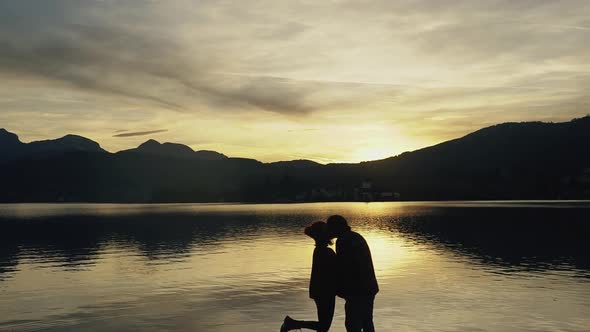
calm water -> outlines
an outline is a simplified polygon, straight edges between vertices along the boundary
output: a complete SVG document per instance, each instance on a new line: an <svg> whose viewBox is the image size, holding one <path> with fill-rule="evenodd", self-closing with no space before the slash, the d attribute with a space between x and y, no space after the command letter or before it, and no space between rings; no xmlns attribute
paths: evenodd
<svg viewBox="0 0 590 332"><path fill-rule="evenodd" d="M302 232L304 225L336 213L346 216L354 228L366 237L372 250L381 288L375 303L375 326L381 331L590 331L590 202L494 202L452 203L341 203L278 205L0 205L0 331L46 330L51 331L277 331L285 314L302 319L315 317L315 307L307 294L313 244ZM339 301L332 331L343 331L343 302Z"/></svg>

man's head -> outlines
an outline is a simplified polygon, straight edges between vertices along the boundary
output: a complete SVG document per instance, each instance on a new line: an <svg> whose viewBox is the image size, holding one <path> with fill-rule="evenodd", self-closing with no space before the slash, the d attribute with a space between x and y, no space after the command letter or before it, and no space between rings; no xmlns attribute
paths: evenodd
<svg viewBox="0 0 590 332"><path fill-rule="evenodd" d="M327 220L328 233L331 239L332 238L338 237L340 236L346 232L350 231L351 228L349 227L347 222L345 218L339 215L331 215Z"/></svg>

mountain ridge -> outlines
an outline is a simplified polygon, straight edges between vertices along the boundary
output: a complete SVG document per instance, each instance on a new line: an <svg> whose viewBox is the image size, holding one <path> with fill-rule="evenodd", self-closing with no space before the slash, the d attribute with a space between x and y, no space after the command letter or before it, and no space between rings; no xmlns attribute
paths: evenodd
<svg viewBox="0 0 590 332"><path fill-rule="evenodd" d="M133 149L112 153L95 149L91 151L69 150L58 153L45 153L33 162L26 158L0 162L0 180L4 187L0 194L0 202L53 202L58 201L115 202L264 202L379 200L401 199L409 200L504 199L537 199L590 198L590 116L570 121L557 123L526 122L500 124L484 128L459 138L380 160L345 164L322 164L307 160L299 160L265 163L252 159L228 157L217 152L210 159L195 157L198 152L182 144L152 141L148 140L142 149ZM9 150L1 145L3 141L15 142L15 137L0 131L0 151ZM79 136L64 140L78 141ZM181 157L183 162L170 162Z"/></svg>
<svg viewBox="0 0 590 332"><path fill-rule="evenodd" d="M27 143L22 142L17 135L0 127L0 162L4 162L21 159L41 157L51 155L57 155L65 153L79 152L98 153L106 153L107 151L101 148L98 143L82 136L70 134L64 136L56 139L51 139L34 141Z"/></svg>
<svg viewBox="0 0 590 332"><path fill-rule="evenodd" d="M194 150L188 146L180 143L168 142L161 143L154 139L149 139L136 147L115 152L108 151L101 148L99 143L80 135L69 134L57 139L50 139L34 141L27 143L21 142L17 134L9 131L4 128L0 128L0 152L1 154L4 141L8 138L24 145L54 143L70 139L84 140L88 142L88 147L93 146L96 150L97 146L103 152L114 154L134 152L148 153L168 156L187 157L202 154L202 159L222 159L231 158L220 152L211 150ZM580 118L576 118L570 121L562 122L544 122L538 121L506 122L485 127L460 137L411 151L405 151L397 155L375 160L370 160L358 162L329 163L325 164L311 160L306 159L286 160L267 162L264 164L275 164L296 163L300 167L306 166L321 165L350 165L383 161L394 159L406 154L419 152L426 150L436 149L458 140L469 139L487 134L496 130L506 129L508 127L533 126L543 127L552 126L561 126L569 124L574 125L585 125L590 126L590 116L585 116ZM67 147L69 144L62 144ZM86 149L79 149L80 152ZM209 157L204 157L209 154Z"/></svg>
<svg viewBox="0 0 590 332"><path fill-rule="evenodd" d="M167 142L161 143L154 139L150 139L141 144L136 148L120 151L116 153L142 153L169 157L182 158L195 158L203 160L214 160L227 159L227 156L219 152L206 150L200 150L196 151L184 144Z"/></svg>

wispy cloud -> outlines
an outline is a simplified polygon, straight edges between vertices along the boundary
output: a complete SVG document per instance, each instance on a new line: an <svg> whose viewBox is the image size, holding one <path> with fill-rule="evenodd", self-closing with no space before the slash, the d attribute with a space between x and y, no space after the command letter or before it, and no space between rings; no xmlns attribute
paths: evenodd
<svg viewBox="0 0 590 332"><path fill-rule="evenodd" d="M125 132L113 135L113 137L119 137L121 138L126 137L143 136L153 134L160 133L168 131L167 129L161 129L157 130L144 131L130 132Z"/></svg>
<svg viewBox="0 0 590 332"><path fill-rule="evenodd" d="M174 25L170 20L153 14L154 4L138 3L131 8L128 2L88 3L78 6L65 1L57 1L55 5L73 15L66 17L62 15L46 16L44 24L36 21L45 6L25 0L21 3L2 3L1 7L6 7L0 26L4 30L0 35L0 73L10 73L69 84L72 88L151 103L177 111L187 111L200 104L219 109L257 109L280 113L304 113L314 110L314 105L307 103L306 97L313 92L307 84L282 78L253 75L249 77L223 73L241 58L230 56L231 52L218 51L212 41L197 41L195 45L188 45L168 34L182 31L161 31L148 29L156 20L163 24ZM252 28L254 33L261 29L259 39L272 41L279 38L298 34L305 29L305 24L289 22L271 29ZM111 14L115 12L125 13L131 9L139 27L131 25L125 19ZM18 14L22 21L17 22L12 14ZM93 10L103 15L92 16Z"/></svg>

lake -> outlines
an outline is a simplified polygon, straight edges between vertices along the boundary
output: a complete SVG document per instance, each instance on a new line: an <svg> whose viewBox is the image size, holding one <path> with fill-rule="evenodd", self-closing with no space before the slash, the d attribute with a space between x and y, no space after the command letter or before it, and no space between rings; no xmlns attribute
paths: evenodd
<svg viewBox="0 0 590 332"><path fill-rule="evenodd" d="M315 304L307 297L313 242L303 234L303 226L334 214L344 215L353 228L366 238L371 249L381 290L375 301L375 324L378 331L590 331L590 201L549 202L527 201L523 202L435 202L333 203L266 205L172 204L162 205L82 204L0 204L0 331L270 331L277 332L286 313L297 319L315 319ZM332 331L344 331L344 301L338 300Z"/></svg>

